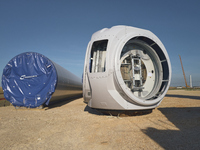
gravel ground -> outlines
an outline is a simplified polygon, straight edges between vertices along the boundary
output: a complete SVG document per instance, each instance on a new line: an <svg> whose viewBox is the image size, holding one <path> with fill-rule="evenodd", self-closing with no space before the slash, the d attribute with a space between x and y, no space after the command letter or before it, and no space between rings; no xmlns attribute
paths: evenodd
<svg viewBox="0 0 200 150"><path fill-rule="evenodd" d="M97 111L90 108L84 103L82 98L55 105L47 109L37 110L39 109L21 109L17 110L12 106L4 107L0 107L0 149L3 150L27 150L46 150L86 150L90 149L94 150L107 150L148 149L200 149L200 91L170 90L158 108L154 109L151 113L137 116L119 117L104 115Z"/></svg>

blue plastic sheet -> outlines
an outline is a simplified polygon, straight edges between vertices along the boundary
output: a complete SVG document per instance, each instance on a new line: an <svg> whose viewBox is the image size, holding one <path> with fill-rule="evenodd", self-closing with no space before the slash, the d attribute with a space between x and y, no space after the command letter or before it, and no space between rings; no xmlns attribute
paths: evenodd
<svg viewBox="0 0 200 150"><path fill-rule="evenodd" d="M4 91L4 97L11 103L15 106L23 106L32 108L37 107L43 104L49 105L48 104L52 95L55 91L56 86L57 82L57 73L55 67L51 61L46 57L45 56L38 53L30 52L26 52L28 53L23 53L17 56L10 60L3 70L2 81L2 87Z"/></svg>

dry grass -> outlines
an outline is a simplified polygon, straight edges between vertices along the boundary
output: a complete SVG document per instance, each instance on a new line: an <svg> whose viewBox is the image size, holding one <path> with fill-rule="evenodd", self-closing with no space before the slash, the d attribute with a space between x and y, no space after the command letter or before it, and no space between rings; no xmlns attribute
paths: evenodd
<svg viewBox="0 0 200 150"><path fill-rule="evenodd" d="M3 99L1 98L5 98L4 97L3 91L1 86L0 89L0 107L9 106L11 105L9 101Z"/></svg>
<svg viewBox="0 0 200 150"><path fill-rule="evenodd" d="M3 94L3 91L1 86L0 89L0 94Z"/></svg>
<svg viewBox="0 0 200 150"><path fill-rule="evenodd" d="M0 98L4 98L2 87L0 87Z"/></svg>

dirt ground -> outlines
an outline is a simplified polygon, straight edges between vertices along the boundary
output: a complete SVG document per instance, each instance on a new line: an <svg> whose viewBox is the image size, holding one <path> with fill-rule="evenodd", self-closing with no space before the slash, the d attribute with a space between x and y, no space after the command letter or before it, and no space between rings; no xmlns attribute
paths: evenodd
<svg viewBox="0 0 200 150"><path fill-rule="evenodd" d="M89 150L111 150L154 149L200 149L200 91L170 90L158 108L154 109L152 113L144 115L124 117L118 117L103 115L99 112L90 108L84 103L82 98L55 105L46 110L30 109L21 109L17 110L12 106L0 107L0 150L27 150L46 150Z"/></svg>

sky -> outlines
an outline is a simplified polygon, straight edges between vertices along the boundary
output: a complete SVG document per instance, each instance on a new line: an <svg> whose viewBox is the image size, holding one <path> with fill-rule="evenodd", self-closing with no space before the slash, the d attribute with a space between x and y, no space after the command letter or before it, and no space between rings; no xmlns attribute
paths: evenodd
<svg viewBox="0 0 200 150"><path fill-rule="evenodd" d="M93 33L104 28L110 28L116 25L126 25L149 30L155 34L163 43L169 55L172 68L172 75L171 86L184 86L185 84L179 58L179 54L181 56L188 84L189 84L189 75L192 75L193 86L200 86L200 50L199 46L200 42L200 0L167 0L169 1L161 0L122 0L102 0L98 1L90 0L20 0L0 0L0 75L2 76L3 69L10 60L17 55L26 52L37 52L44 55L58 64L81 78L83 70L86 49Z"/></svg>

